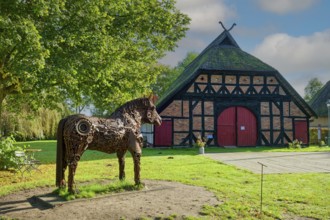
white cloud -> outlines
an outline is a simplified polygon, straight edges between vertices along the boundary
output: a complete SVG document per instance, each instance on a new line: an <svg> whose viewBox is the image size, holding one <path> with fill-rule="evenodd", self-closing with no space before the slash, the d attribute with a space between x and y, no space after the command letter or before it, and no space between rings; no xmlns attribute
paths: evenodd
<svg viewBox="0 0 330 220"><path fill-rule="evenodd" d="M222 21L226 28L229 29L232 24L227 21L237 16L236 11L233 6L226 5L223 0L202 0L204 1L196 0L177 0L176 6L180 11L188 15L191 19L190 25L185 38L181 40L178 44L178 48L173 52L169 52L165 57L160 60L161 63L173 66L177 65L177 63L185 58L187 53L192 51L199 53L219 35L223 30L218 21Z"/></svg>
<svg viewBox="0 0 330 220"><path fill-rule="evenodd" d="M307 85L307 82L313 77L317 77L325 83L326 81L330 80L330 63L329 59L330 55L330 29L322 32L317 32L309 36L294 37L287 34L281 33L271 35L265 38L263 42L256 47L252 54L259 58L281 72L294 87L297 88L298 91L302 96L304 87L300 83Z"/></svg>
<svg viewBox="0 0 330 220"><path fill-rule="evenodd" d="M194 0L178 0L176 5L182 12L186 14L191 18L190 31L196 33L214 33L214 32L218 33L221 26L217 23L220 21L225 22L231 18L236 17L236 12L234 8L225 4L222 0L206 0L200 1Z"/></svg>
<svg viewBox="0 0 330 220"><path fill-rule="evenodd" d="M291 12L295 12L302 11L306 9L307 9L319 1L317 0L257 0L257 4L264 10L272 12L278 14L286 14Z"/></svg>

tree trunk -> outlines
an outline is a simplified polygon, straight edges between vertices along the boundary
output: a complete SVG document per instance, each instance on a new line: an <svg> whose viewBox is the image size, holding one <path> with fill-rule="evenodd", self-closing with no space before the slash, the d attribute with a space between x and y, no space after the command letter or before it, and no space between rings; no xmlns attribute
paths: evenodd
<svg viewBox="0 0 330 220"><path fill-rule="evenodd" d="M3 124L2 113L4 100L6 96L5 94L0 94L0 137L4 136L3 135Z"/></svg>

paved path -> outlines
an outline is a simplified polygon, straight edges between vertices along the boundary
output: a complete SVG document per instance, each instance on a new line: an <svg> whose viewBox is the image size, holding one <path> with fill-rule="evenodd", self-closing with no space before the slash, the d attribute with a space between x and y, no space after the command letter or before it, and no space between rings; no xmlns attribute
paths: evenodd
<svg viewBox="0 0 330 220"><path fill-rule="evenodd" d="M264 168L264 173L268 174L273 173L300 173L321 172L325 172L330 173L330 152L246 152L242 153L239 152L235 153L210 153L204 154L213 159L218 160L226 164L230 164L238 167L252 171L254 173L261 173L261 166L258 162L265 164L267 167Z"/></svg>

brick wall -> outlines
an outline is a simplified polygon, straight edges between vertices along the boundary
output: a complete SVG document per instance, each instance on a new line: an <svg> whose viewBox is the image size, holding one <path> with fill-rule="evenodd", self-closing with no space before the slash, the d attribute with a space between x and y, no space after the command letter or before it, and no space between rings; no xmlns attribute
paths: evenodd
<svg viewBox="0 0 330 220"><path fill-rule="evenodd" d="M193 117L193 130L202 130L202 118L200 117Z"/></svg>
<svg viewBox="0 0 330 220"><path fill-rule="evenodd" d="M280 115L280 111L278 107L273 103L272 104L272 111L273 115Z"/></svg>
<svg viewBox="0 0 330 220"><path fill-rule="evenodd" d="M173 117L173 130L174 128L173 140L175 145L180 144L184 138L186 138L189 133L189 125L190 121L189 117L192 117L192 126L197 136L202 130L202 124L204 127L205 135L207 135L206 130L216 130L214 121L215 121L217 116L214 116L215 106L213 101L205 101L204 103L200 100L191 111L193 115L189 116L189 101L175 100L160 114L162 116ZM282 102L283 110L279 109L271 100L267 101L263 100L260 104L260 123L261 131L265 137L270 142L271 138L275 141L283 128L287 136L292 139L293 137L293 127L292 120L296 117L305 117L305 115L298 107L295 103L288 101ZM209 80L212 84L212 88L216 91L220 89L223 83L230 84L225 86L230 93L236 88L236 83L242 84L239 86L245 95L251 83L255 84L254 89L259 93L264 86L265 79L268 87L272 95L278 87L279 89L279 95L286 95L286 94L275 77L271 76L257 76L219 75L215 74L210 76L206 74L200 74L195 81L196 85L193 83L187 92L190 93L194 92L195 86L198 86L203 91L206 87ZM283 117L283 124L281 124L281 117ZM204 113L204 118L201 117L202 113Z"/></svg>
<svg viewBox="0 0 330 220"><path fill-rule="evenodd" d="M283 102L283 115L285 116L289 116L289 102Z"/></svg>
<svg viewBox="0 0 330 220"><path fill-rule="evenodd" d="M292 130L293 126L292 125L292 119L290 118L286 118L285 116L284 121L284 128L287 130Z"/></svg>
<svg viewBox="0 0 330 220"><path fill-rule="evenodd" d="M244 77L240 77L239 80L239 84L250 84L250 77L248 76L242 76Z"/></svg>
<svg viewBox="0 0 330 220"><path fill-rule="evenodd" d="M222 83L222 75L212 75L211 78L211 83Z"/></svg>
<svg viewBox="0 0 330 220"><path fill-rule="evenodd" d="M213 102L207 101L205 102L204 103L204 114L207 115L213 115L214 113L214 109Z"/></svg>
<svg viewBox="0 0 330 220"><path fill-rule="evenodd" d="M201 101L199 101L197 105L194 107L193 112L194 115L198 114L198 115L202 114L202 110Z"/></svg>
<svg viewBox="0 0 330 220"><path fill-rule="evenodd" d="M261 115L269 115L270 114L269 109L269 102L261 102L260 105Z"/></svg>
<svg viewBox="0 0 330 220"><path fill-rule="evenodd" d="M178 100L173 101L166 109L164 109L160 114L160 116L174 116L181 117L182 115L182 101Z"/></svg>
<svg viewBox="0 0 330 220"><path fill-rule="evenodd" d="M189 119L174 119L174 131L187 131L188 133L189 129Z"/></svg>
<svg viewBox="0 0 330 220"><path fill-rule="evenodd" d="M299 109L295 103L291 102L290 103L290 115L293 116L305 116L305 114Z"/></svg>
<svg viewBox="0 0 330 220"><path fill-rule="evenodd" d="M174 133L173 138L174 145L180 145L182 142L185 137L186 139L187 134L183 133Z"/></svg>

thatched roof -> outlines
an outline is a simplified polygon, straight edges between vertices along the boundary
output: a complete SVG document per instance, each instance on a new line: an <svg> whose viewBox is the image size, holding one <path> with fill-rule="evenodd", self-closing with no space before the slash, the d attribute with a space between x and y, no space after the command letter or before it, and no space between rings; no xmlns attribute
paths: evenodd
<svg viewBox="0 0 330 220"><path fill-rule="evenodd" d="M327 106L326 104L329 99L330 101L330 81L328 81L317 93L317 94L313 96L312 100L309 102L311 107L316 113L319 117L327 117L328 115L328 111Z"/></svg>
<svg viewBox="0 0 330 220"><path fill-rule="evenodd" d="M310 116L316 115L308 105L292 87L281 75L277 70L253 56L240 49L240 48L227 29L225 30L209 45L188 65L184 71L175 81L159 100L157 106L160 111L164 109L174 96L177 93L194 80L202 70L213 71L234 71L238 73L243 73L247 74L254 73L260 73L274 74L288 93L292 95L298 104L304 108L306 113Z"/></svg>

